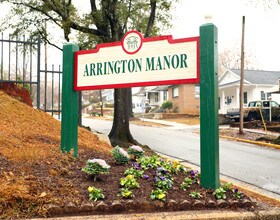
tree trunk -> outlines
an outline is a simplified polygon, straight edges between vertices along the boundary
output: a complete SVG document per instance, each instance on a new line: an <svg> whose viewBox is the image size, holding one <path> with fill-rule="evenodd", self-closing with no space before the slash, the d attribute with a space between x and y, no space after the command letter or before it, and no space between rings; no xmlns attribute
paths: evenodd
<svg viewBox="0 0 280 220"><path fill-rule="evenodd" d="M132 136L130 132L129 125L129 120L131 113L131 90L130 88L127 88L123 89L115 89L114 94L114 119L112 128L110 132L109 136L112 146L128 147L130 143L131 144L138 144L138 143Z"/></svg>

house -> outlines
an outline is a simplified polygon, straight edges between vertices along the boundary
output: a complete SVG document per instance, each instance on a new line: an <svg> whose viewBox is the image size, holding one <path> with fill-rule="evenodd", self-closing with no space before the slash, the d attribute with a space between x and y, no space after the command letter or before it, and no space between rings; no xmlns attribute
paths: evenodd
<svg viewBox="0 0 280 220"><path fill-rule="evenodd" d="M198 84L182 84L178 85L173 85L168 88L168 100L172 102L173 103L173 107L172 111L178 113L195 115L199 115L200 99L200 85Z"/></svg>
<svg viewBox="0 0 280 220"><path fill-rule="evenodd" d="M259 100L265 100L270 97L276 102L280 103L280 95L275 93L269 93L270 89L274 87L278 84L278 80L280 79L280 71L274 71L252 70L244 70L244 87L243 91L244 105L245 108L250 101ZM228 108L239 108L240 78L240 69L229 69L224 72L221 76L218 81L219 91L219 114L226 114Z"/></svg>
<svg viewBox="0 0 280 220"><path fill-rule="evenodd" d="M170 86L150 86L148 87L141 87L133 88L132 93L133 113L138 113L145 112L145 107L148 105L155 109L161 107L162 103L168 99L168 87Z"/></svg>

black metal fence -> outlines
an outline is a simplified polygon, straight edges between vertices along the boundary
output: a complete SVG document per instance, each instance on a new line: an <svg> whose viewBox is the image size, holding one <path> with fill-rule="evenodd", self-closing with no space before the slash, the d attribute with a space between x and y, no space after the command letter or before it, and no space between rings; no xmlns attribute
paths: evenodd
<svg viewBox="0 0 280 220"><path fill-rule="evenodd" d="M10 35L7 39L4 39L4 35L2 32L0 42L0 82L14 83L18 85L21 85L29 90L31 96L33 101L33 106L46 112L48 112L53 115L57 113L60 118L61 108L61 93L62 71L60 64L56 69L54 65L52 65L50 70L46 64L44 69L41 68L41 60L42 44L40 38L32 39L26 39L26 36L12 38Z"/></svg>

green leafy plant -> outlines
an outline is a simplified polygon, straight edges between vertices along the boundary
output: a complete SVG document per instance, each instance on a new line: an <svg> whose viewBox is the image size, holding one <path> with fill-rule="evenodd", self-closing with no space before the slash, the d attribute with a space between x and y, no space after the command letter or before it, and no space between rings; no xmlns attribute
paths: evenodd
<svg viewBox="0 0 280 220"><path fill-rule="evenodd" d="M150 195L150 198L153 200L157 200L155 199L159 200L164 201L166 200L166 196L167 192L164 190L158 188L154 190L153 190Z"/></svg>
<svg viewBox="0 0 280 220"><path fill-rule="evenodd" d="M140 157L144 156L144 151L140 146L134 145L132 147L131 145L128 149L128 154L132 156L136 159L136 158L140 158Z"/></svg>
<svg viewBox="0 0 280 220"><path fill-rule="evenodd" d="M129 175L133 175L135 178L139 178L143 176L144 171L140 170L137 170L133 168L127 168L129 169L125 170L124 174L125 176Z"/></svg>
<svg viewBox="0 0 280 220"><path fill-rule="evenodd" d="M186 177L180 186L180 188L184 190L184 191L188 188L190 188L190 186L193 182L193 180L187 177Z"/></svg>
<svg viewBox="0 0 280 220"><path fill-rule="evenodd" d="M105 174L109 173L110 165L107 164L105 160L99 159L89 159L88 161L87 159L86 165L83 169L82 167L82 171L88 173L86 174L93 175L95 179L97 174Z"/></svg>
<svg viewBox="0 0 280 220"><path fill-rule="evenodd" d="M88 186L89 198L90 200L95 201L102 199L106 198L105 197L104 194L103 194L101 189L96 188L92 186L90 186L89 188Z"/></svg>
<svg viewBox="0 0 280 220"><path fill-rule="evenodd" d="M155 173L155 176L153 180L154 180L154 186L163 190L168 190L172 187L173 181L173 180L168 170L164 169L163 167L158 167Z"/></svg>
<svg viewBox="0 0 280 220"><path fill-rule="evenodd" d="M164 168L171 172L171 173L178 174L178 172L184 172L186 171L186 167L185 169L184 165L180 164L179 162L175 160L176 161L170 162L172 161L163 161L161 164Z"/></svg>
<svg viewBox="0 0 280 220"><path fill-rule="evenodd" d="M133 175L127 175L127 176L120 179L120 185L125 187L129 189L139 188L140 187L138 182L136 180Z"/></svg>
<svg viewBox="0 0 280 220"><path fill-rule="evenodd" d="M226 199L226 192L221 186L220 188L216 189L213 194L214 195L216 199Z"/></svg>
<svg viewBox="0 0 280 220"><path fill-rule="evenodd" d="M147 169L151 168L158 167L161 165L162 161L162 159L157 155L153 155L149 157L141 157L137 159L137 163L141 164L141 166L143 169Z"/></svg>
<svg viewBox="0 0 280 220"><path fill-rule="evenodd" d="M195 199L199 199L203 197L202 196L199 192L195 191L194 191L190 193L189 196Z"/></svg>
<svg viewBox="0 0 280 220"><path fill-rule="evenodd" d="M121 192L117 195L123 198L133 198L134 196L132 190L131 190L127 188L121 188L120 191Z"/></svg>
<svg viewBox="0 0 280 220"><path fill-rule="evenodd" d="M232 189L233 196L236 198L240 199L243 195L241 192L239 192L238 188L233 188L235 189Z"/></svg>
<svg viewBox="0 0 280 220"><path fill-rule="evenodd" d="M167 110L165 109L171 110L173 106L173 103L169 101L165 101L164 103L163 101L161 108L162 106L163 110Z"/></svg>
<svg viewBox="0 0 280 220"><path fill-rule="evenodd" d="M229 191L231 189L232 185L232 183L231 182L227 182L223 184L222 183L221 188L222 188L226 191Z"/></svg>
<svg viewBox="0 0 280 220"><path fill-rule="evenodd" d="M124 164L128 163L128 162L130 159L128 153L123 149L118 146L117 146L113 148L111 152L114 159L117 164Z"/></svg>

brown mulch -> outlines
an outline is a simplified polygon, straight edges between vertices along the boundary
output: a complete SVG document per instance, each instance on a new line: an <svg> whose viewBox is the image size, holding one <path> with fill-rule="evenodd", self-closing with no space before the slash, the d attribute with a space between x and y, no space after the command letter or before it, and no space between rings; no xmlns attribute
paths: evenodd
<svg viewBox="0 0 280 220"><path fill-rule="evenodd" d="M150 192L154 189L153 182L153 177L155 170L146 170L144 174L149 175L148 181L142 178L138 180L141 188L133 190L135 197L130 200L123 199L118 196L120 187L119 182L120 178L124 176L124 171L133 164L121 165L116 165L111 156L111 146L100 140L90 132L83 128L79 128L79 158L73 158L71 154L62 154L60 150L60 122L43 112L28 106L12 98L0 91L0 208L0 219L9 219L54 216L60 216L82 214L154 212L162 211L224 209L240 211L249 210L253 212L262 208L250 198L244 194L241 199L236 199L227 192L227 200L216 200L213 195L213 191L204 189L198 184L194 184L186 191L180 190L180 186L187 173L181 173L172 176L174 180L173 186L168 192L166 201L153 201L149 198ZM95 182L85 173L81 171L87 160L95 158L105 159L111 167L109 175L100 175ZM103 190L105 200L95 202L89 201L87 190L89 186L94 186ZM202 199L192 199L188 194L193 191L197 191L202 195Z"/></svg>

